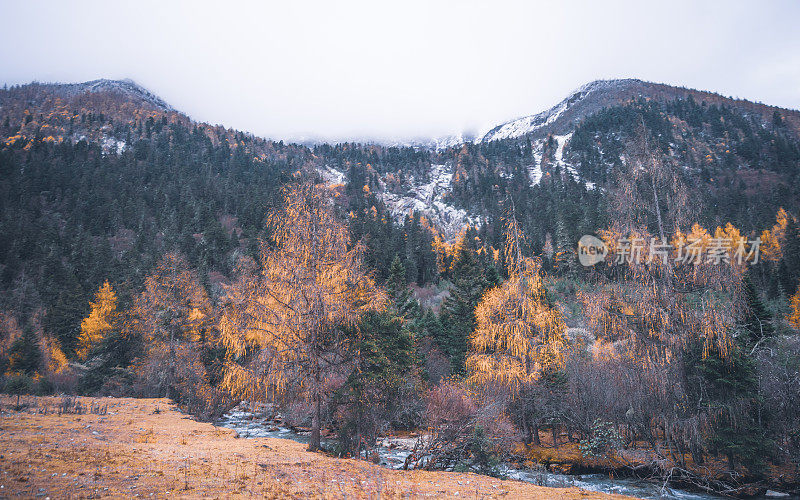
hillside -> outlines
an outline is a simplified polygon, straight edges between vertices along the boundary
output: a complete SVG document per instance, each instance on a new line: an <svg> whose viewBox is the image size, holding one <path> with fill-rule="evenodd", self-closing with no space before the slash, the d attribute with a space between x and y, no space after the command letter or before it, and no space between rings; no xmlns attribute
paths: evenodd
<svg viewBox="0 0 800 500"><path fill-rule="evenodd" d="M23 292L25 308L31 312L44 305L46 321L69 350L90 293L102 283L106 269L120 268L133 290L162 251L177 247L201 269L212 288L232 272L234 255L252 252L277 189L299 173L326 181L341 194L336 203L350 214L354 238L366 238L368 262L384 280L394 254L402 256L410 281L425 285L442 275L434 240L453 241L466 224L480 228L480 244L501 249L503 205L509 194L515 198L517 214L532 252L540 252L550 241L563 247L606 224L605 198L640 120L654 136L664 157L678 167L700 222L716 226L730 221L748 233L769 227L779 206L795 213L799 207L800 145L795 128L798 112L724 98L714 94L630 80L591 82L545 113L499 126L478 141L436 151L349 143L308 147L261 139L239 131L194 122L133 82L99 80L82 84L33 84L0 91L0 138L2 145L2 231L13 236L0 245L6 305L21 276L36 276L36 293ZM83 262L103 263L85 268Z"/></svg>
<svg viewBox="0 0 800 500"><path fill-rule="evenodd" d="M795 131L800 130L800 112L739 99L728 98L715 93L642 81L635 79L620 79L616 80L597 80L584 85L572 92L562 101L550 109L537 114L519 118L496 126L474 141L485 142L526 136L533 140L545 138L549 135L563 135L572 131L586 118L606 108L622 105L638 99L666 102L691 98L698 102L705 102L709 105L725 106L736 109L745 114L759 116L765 121L769 121L775 111L780 112Z"/></svg>

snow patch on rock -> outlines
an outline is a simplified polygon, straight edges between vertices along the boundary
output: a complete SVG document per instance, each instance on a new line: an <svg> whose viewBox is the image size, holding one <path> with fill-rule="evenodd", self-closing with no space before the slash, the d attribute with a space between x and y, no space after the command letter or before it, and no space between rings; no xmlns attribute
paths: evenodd
<svg viewBox="0 0 800 500"><path fill-rule="evenodd" d="M409 176L405 190L401 192L391 192L386 188L385 179L379 179L381 186L378 195L385 204L396 221L402 222L406 216L415 211L427 218L432 224L440 230L446 239L454 239L466 225L478 225L480 218L463 209L457 208L446 201L448 195L452 190L453 168L449 162L445 164L432 164L427 180L419 179ZM330 166L326 166L316 170L327 185L335 185L347 182L346 174Z"/></svg>
<svg viewBox="0 0 800 500"><path fill-rule="evenodd" d="M409 181L411 186L406 192L401 194L383 191L380 196L396 220L400 221L412 211L416 211L427 218L437 227L441 230L446 238L453 239L467 225L477 225L480 219L464 210L453 206L446 202L446 197L452 190L453 169L451 163L431 165L431 169L428 182L416 184L413 176Z"/></svg>
<svg viewBox="0 0 800 500"><path fill-rule="evenodd" d="M345 173L327 165L323 168L318 168L317 171L327 185L334 185L341 184L345 183L347 178Z"/></svg>

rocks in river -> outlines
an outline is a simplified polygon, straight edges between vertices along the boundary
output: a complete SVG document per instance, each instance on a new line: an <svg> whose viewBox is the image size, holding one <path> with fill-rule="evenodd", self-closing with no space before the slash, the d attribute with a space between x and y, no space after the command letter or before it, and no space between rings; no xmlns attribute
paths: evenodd
<svg viewBox="0 0 800 500"><path fill-rule="evenodd" d="M573 474L573 464L569 463L550 463L547 468L552 472L560 474Z"/></svg>
<svg viewBox="0 0 800 500"><path fill-rule="evenodd" d="M765 497L772 498L787 498L791 496L789 493L786 493L773 490L767 490L764 494Z"/></svg>
<svg viewBox="0 0 800 500"><path fill-rule="evenodd" d="M752 484L750 485L746 485L739 488L735 491L735 495L739 497L754 497L766 494L766 488L757 484Z"/></svg>

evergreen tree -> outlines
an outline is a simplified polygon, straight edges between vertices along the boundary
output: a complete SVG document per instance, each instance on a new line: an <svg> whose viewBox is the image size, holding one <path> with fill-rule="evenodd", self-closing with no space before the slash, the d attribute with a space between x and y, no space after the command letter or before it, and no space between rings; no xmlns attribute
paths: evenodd
<svg viewBox="0 0 800 500"><path fill-rule="evenodd" d="M792 295L796 292L798 280L800 280L800 230L796 217L789 216L787 222L785 232L785 239L783 249L782 267L785 273L785 278L786 287L785 291L788 296Z"/></svg>
<svg viewBox="0 0 800 500"><path fill-rule="evenodd" d="M32 375L40 370L40 366L42 360L39 340L32 326L26 325L21 336L13 342L9 350L9 370L12 372L18 372L27 375Z"/></svg>
<svg viewBox="0 0 800 500"><path fill-rule="evenodd" d="M744 353L744 346L737 344L733 352L725 360L715 349L703 356L699 346L695 346L687 359L690 379L694 373L701 381L696 389L695 397L707 407L710 414L715 416L711 434L708 439L708 447L710 452L721 454L727 459L729 470L735 471L738 463L746 466L751 473L758 474L762 472L770 442L759 422L759 406L756 374L754 364Z"/></svg>
<svg viewBox="0 0 800 500"><path fill-rule="evenodd" d="M406 280L406 270L401 261L399 256L395 256L389 270L389 276L386 283L386 291L397 314L402 317L406 317L418 309L418 305L407 285Z"/></svg>
<svg viewBox="0 0 800 500"><path fill-rule="evenodd" d="M402 320L390 311L365 313L353 334L357 337L354 347L355 353L355 367L342 388L335 397L345 413L345 422L340 432L340 442L343 454L358 453L365 443L371 449L382 423L391 418L398 403L399 388L408 380L414 359L414 353L412 337L402 324Z"/></svg>
<svg viewBox="0 0 800 500"><path fill-rule="evenodd" d="M70 356L75 352L77 341L80 334L80 323L86 309L85 296L83 289L76 280L70 285L64 287L58 294L53 305L48 308L43 325L45 329L56 337L66 354Z"/></svg>
<svg viewBox="0 0 800 500"><path fill-rule="evenodd" d="M461 250L452 272L453 280L453 287L450 291L450 295L444 302L441 315L442 335L439 346L446 355L450 358L453 372L459 374L464 373L466 353L468 346L468 340L475 327L475 309L486 290L497 284L498 279L496 271L488 274L479 259L477 253L468 245L464 245Z"/></svg>
<svg viewBox="0 0 800 500"><path fill-rule="evenodd" d="M746 332L749 341L754 343L764 338L774 335L774 330L772 321L772 317L757 292L748 272L744 276L742 282L742 292L746 307L740 326Z"/></svg>

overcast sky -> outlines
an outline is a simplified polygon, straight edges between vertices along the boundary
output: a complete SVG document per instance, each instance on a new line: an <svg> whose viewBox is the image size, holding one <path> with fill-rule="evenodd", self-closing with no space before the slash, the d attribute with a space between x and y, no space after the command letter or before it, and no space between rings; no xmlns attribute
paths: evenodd
<svg viewBox="0 0 800 500"><path fill-rule="evenodd" d="M49 2L0 0L0 82L12 84L40 81L78 82L99 78L131 78L197 120L221 124L275 139L311 136L333 139L364 137L428 137L475 130L551 107L575 88L594 79L631 77L690 87L797 109L800 105L800 1L709 2L645 1L528 2L488 1L306 2L290 0L275 3L199 2Z"/></svg>

